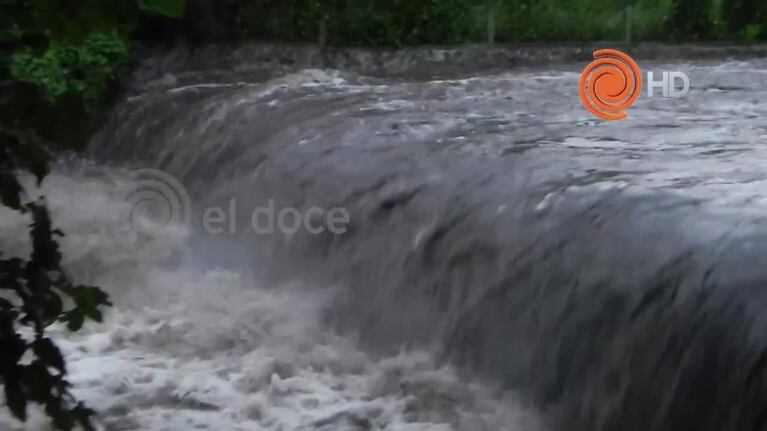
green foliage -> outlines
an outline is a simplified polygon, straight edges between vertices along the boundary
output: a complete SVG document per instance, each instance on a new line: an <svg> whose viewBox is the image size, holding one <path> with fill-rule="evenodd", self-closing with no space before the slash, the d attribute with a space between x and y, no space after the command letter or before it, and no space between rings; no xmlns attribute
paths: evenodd
<svg viewBox="0 0 767 431"><path fill-rule="evenodd" d="M89 320L101 322L104 307L111 305L106 294L100 288L73 284L64 270L57 240L64 234L54 228L44 201L30 202L16 177L20 171L31 172L40 183L48 172L54 149L74 150L84 147L93 119L109 85L113 82L129 55L130 35L138 30L144 21L141 11L172 17L183 15L185 1L178 0L0 0L0 204L26 215L31 221L29 235L32 252L28 258L6 257L0 252L0 381L8 408L17 419L26 421L28 404L40 404L56 429L65 430L77 428L94 429L91 420L94 412L78 401L70 392L71 386L66 379L66 362L58 347L46 334L46 329L56 323L65 324L70 331L78 331Z"/></svg>
<svg viewBox="0 0 767 431"><path fill-rule="evenodd" d="M743 30L743 39L748 42L753 42L759 39L760 36L764 29L767 29L767 26L764 26L756 24L748 24Z"/></svg>
<svg viewBox="0 0 767 431"><path fill-rule="evenodd" d="M498 0L500 5L498 23L500 40L509 41L561 41L584 40L620 40L623 33L625 24L623 20L622 11L627 3L632 4L633 10L632 26L637 40L676 40L767 39L767 2L760 0Z"/></svg>
<svg viewBox="0 0 767 431"><path fill-rule="evenodd" d="M180 18L183 16L185 9L185 0L139 0L138 3L140 10L151 13L171 18Z"/></svg>
<svg viewBox="0 0 767 431"><path fill-rule="evenodd" d="M185 22L194 40L235 42L243 39L317 41L323 22L327 32L328 40L332 45L355 46L398 46L419 44L457 43L468 40L471 30L471 22L467 19L471 10L471 2L463 0L240 0L189 0Z"/></svg>
<svg viewBox="0 0 767 431"><path fill-rule="evenodd" d="M92 431L91 417L94 412L78 401L70 392L71 385L66 379L66 363L56 344L46 335L46 329L57 322L66 324L71 331L78 331L86 319L101 321L103 307L111 305L106 294L99 288L72 284L61 264L62 257L56 240L64 234L54 229L44 202L27 202L16 175L19 170L31 172L40 183L48 172L48 165L52 155L37 134L32 130L5 128L14 123L4 122L0 128L0 204L27 215L31 219L30 231L31 255L26 259L16 257L6 258L0 252L0 382L3 387L7 406L16 418L23 421L27 419L27 408L30 403L40 404L57 429L69 430L79 427Z"/></svg>
<svg viewBox="0 0 767 431"><path fill-rule="evenodd" d="M722 17L727 24L727 29L730 34L736 35L748 41L753 41L757 39L767 39L767 2L761 1L759 2L751 0L722 0L721 13Z"/></svg>
<svg viewBox="0 0 767 431"><path fill-rule="evenodd" d="M664 40L675 35L669 31L669 18L673 0L637 0L634 4L633 29L637 39L642 40Z"/></svg>
<svg viewBox="0 0 767 431"><path fill-rule="evenodd" d="M339 46L398 46L424 44L446 44L484 41L486 37L488 1L495 2L494 15L497 39L502 42L621 40L625 34L624 8L628 2L633 5L632 28L637 40L716 40L726 38L767 38L765 22L767 3L762 0L215 0L190 0L184 23L198 41L219 41L234 42L246 39L318 42L321 27L326 29L328 44ZM755 30L748 25L759 25L760 31Z"/></svg>
<svg viewBox="0 0 767 431"><path fill-rule="evenodd" d="M13 55L11 62L11 75L16 80L31 83L41 88L50 99L55 99L70 91L80 94L89 102L97 102L107 86L116 76L118 70L126 60L129 52L128 43L122 35L116 31L106 33L91 33L80 45L75 45L53 41L49 47L38 55L28 48Z"/></svg>
<svg viewBox="0 0 767 431"><path fill-rule="evenodd" d="M669 26L668 30L678 38L693 39L700 39L710 35L713 28L713 21L712 16L714 12L713 4L713 0L673 0L671 7L668 22Z"/></svg>
<svg viewBox="0 0 767 431"><path fill-rule="evenodd" d="M33 402L44 406L44 410L52 419L54 426L61 430L70 430L78 426L92 431L91 417L94 412L75 399L70 392L71 385L66 379L66 366L64 358L57 346L45 333L46 328L57 322L65 322L71 331L79 330L85 318L101 321L101 307L110 305L106 293L95 287L73 285L61 267L61 255L55 238L64 234L52 228L50 217L43 203L31 203L21 206L17 195L7 194L3 196L4 204L30 215L32 220L30 238L34 249L29 259L12 258L0 260L0 318L0 372L7 404L14 416L21 420L26 420L28 403ZM18 330L22 327L28 327L34 335L26 337ZM29 359L22 360L27 355Z"/></svg>
<svg viewBox="0 0 767 431"><path fill-rule="evenodd" d="M286 36L303 40L309 40L316 41L319 29L319 22L323 19L327 19L327 13L324 9L323 4L315 0L292 0L289 9L289 14L288 23L289 21L290 34L285 34ZM281 33L278 28L274 35L278 35ZM358 22L364 22L362 19Z"/></svg>
<svg viewBox="0 0 767 431"><path fill-rule="evenodd" d="M500 37L504 40L511 41L590 40L619 39L622 31L622 17L623 5L622 0L604 0L582 1L552 0L535 1L531 0L507 0L502 3L506 26L501 27Z"/></svg>
<svg viewBox="0 0 767 431"><path fill-rule="evenodd" d="M360 7L351 3L347 5L339 11L326 11L325 14L331 17L332 35L331 42L338 45L393 46L424 44L457 43L466 40L471 30L468 18L470 10L467 2L462 0L394 0L385 4L369 3L367 7Z"/></svg>
<svg viewBox="0 0 767 431"><path fill-rule="evenodd" d="M110 305L107 295L98 288L72 284L61 265L62 256L56 239L64 234L54 228L43 201L24 203L23 191L15 174L19 168L33 173L39 182L48 174L48 165L51 155L33 135L0 129L0 204L30 216L30 240L32 252L28 259L14 257L6 258L0 253L0 376L7 405L15 417L23 421L27 416L28 403L40 404L51 418L54 426L61 430L70 430L78 426L87 430L93 429L91 422L92 411L74 398L70 392L71 385L66 379L66 365L63 356L53 341L46 336L46 328L58 322L66 323L72 331L79 330L85 318L101 321L101 308Z"/></svg>

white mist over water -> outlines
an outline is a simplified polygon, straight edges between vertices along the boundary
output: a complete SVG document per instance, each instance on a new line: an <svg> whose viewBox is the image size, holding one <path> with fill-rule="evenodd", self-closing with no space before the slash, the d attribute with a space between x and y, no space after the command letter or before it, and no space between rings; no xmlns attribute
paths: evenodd
<svg viewBox="0 0 767 431"><path fill-rule="evenodd" d="M100 413L99 426L106 430L306 430L481 431L485 430L540 431L537 415L509 394L499 394L477 383L463 379L451 368L438 366L428 352L403 352L394 357L374 358L359 350L352 341L334 334L320 325L325 289L294 286L256 286L239 272L186 266L185 232L168 228L163 236L148 238L134 232L125 218L131 207L125 198L131 188L131 179L125 172L92 167L59 169L42 184L56 224L68 234L61 242L67 266L77 282L97 284L109 291L116 305L103 324L89 324L77 335L57 327L51 332L65 353L75 394ZM20 254L25 254L26 219L4 209L0 216L0 240ZM6 415L0 418L0 430L48 430L48 420L36 410L27 424L18 424Z"/></svg>

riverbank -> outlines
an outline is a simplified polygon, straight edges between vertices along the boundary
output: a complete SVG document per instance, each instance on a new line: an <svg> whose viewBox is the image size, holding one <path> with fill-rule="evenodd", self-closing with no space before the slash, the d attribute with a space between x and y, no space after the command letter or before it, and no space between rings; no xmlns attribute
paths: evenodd
<svg viewBox="0 0 767 431"><path fill-rule="evenodd" d="M212 65L223 72L256 73L270 74L277 71L288 72L311 68L323 68L341 70L369 76L422 78L453 77L469 74L518 68L555 66L570 63L584 63L591 60L593 51L605 48L623 49L639 61L647 60L670 61L712 60L721 61L767 57L767 44L738 45L726 44L679 44L643 43L624 49L619 41L581 44L479 45L452 47L431 46L391 49L320 47L308 44L248 44L237 47L222 45L212 45L195 49L180 47L159 52L155 50L142 53L132 86L142 87L148 84L159 84L170 75L187 74L202 70L210 71Z"/></svg>

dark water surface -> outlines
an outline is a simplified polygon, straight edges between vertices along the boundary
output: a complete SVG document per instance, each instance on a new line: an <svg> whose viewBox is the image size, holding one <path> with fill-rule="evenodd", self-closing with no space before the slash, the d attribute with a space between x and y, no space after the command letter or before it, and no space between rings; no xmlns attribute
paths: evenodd
<svg viewBox="0 0 767 431"><path fill-rule="evenodd" d="M254 235L243 227L237 235L210 235L199 230L192 241L195 253L209 265L248 266L261 276L310 279L317 285L344 285L343 293L328 311L326 321L358 337L370 351L385 352L405 346L433 348L441 357L476 373L493 384L518 390L538 406L554 429L573 431L738 431L767 429L767 222L767 61L758 60L725 63L641 64L644 70L687 72L693 87L685 99L640 98L624 121L604 122L593 119L579 103L577 85L582 63L553 70L519 70L448 80L417 80L374 78L330 70L305 70L265 81L247 73L204 72L168 79L130 97L116 108L114 119L94 143L92 154L100 160L125 166L160 169L178 178L191 193L197 229L202 209L237 198L238 218L247 222L247 212L273 199L278 208L343 207L351 214L346 234Z"/></svg>

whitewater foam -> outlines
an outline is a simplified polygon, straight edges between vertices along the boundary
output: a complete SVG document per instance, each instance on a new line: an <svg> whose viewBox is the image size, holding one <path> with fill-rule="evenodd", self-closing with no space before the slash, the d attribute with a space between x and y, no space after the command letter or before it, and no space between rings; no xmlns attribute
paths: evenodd
<svg viewBox="0 0 767 431"><path fill-rule="evenodd" d="M57 224L68 233L62 243L67 265L81 281L99 283L112 294L117 306L107 314L106 323L90 325L75 335L58 326L51 332L65 353L75 394L98 412L100 428L107 430L385 430L406 431L489 430L532 431L541 429L536 415L511 394L497 392L460 376L454 369L438 365L427 351L402 351L399 355L380 358L372 357L357 348L353 341L322 329L322 311L331 290L296 286L258 286L236 271L194 268L178 257L184 247L184 236L178 233L149 239L131 231L125 217L130 178L126 172L114 170L93 175L94 167L51 175L42 186ZM24 218L4 211L0 236L20 254L24 254ZM0 430L49 430L47 419L37 410L25 426L5 416L0 417Z"/></svg>

